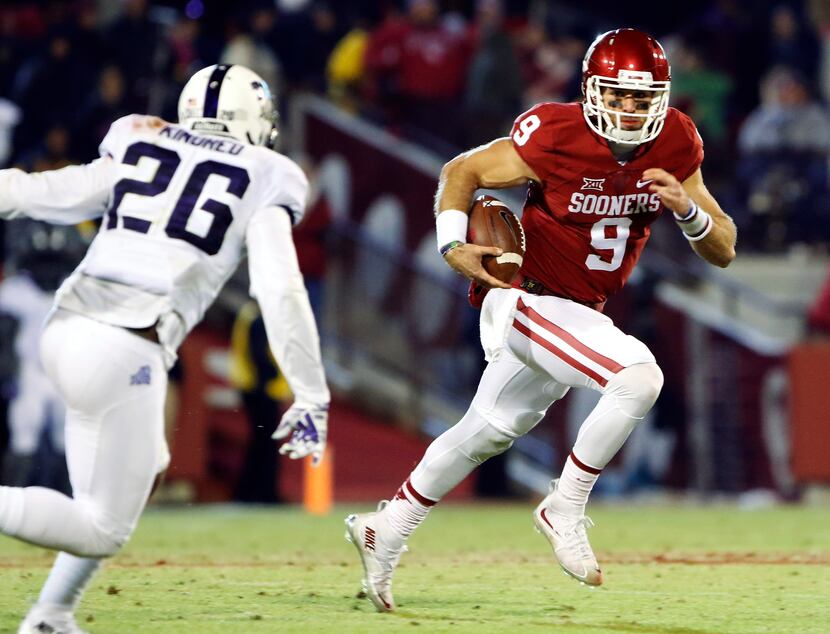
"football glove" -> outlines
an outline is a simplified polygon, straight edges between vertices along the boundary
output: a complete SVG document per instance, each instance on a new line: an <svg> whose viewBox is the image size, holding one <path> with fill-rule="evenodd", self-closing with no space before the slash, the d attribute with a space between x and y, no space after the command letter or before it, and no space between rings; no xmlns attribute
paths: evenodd
<svg viewBox="0 0 830 634"><path fill-rule="evenodd" d="M281 455L287 455L291 459L299 459L311 454L313 466L318 466L323 456L325 450L327 435L328 404L320 405L310 405L294 403L284 414L271 438L278 440L291 436L278 450Z"/></svg>

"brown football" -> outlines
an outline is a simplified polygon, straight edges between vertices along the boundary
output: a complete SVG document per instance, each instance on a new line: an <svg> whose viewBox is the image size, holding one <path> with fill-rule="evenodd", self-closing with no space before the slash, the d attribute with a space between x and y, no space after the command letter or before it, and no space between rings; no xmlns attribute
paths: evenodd
<svg viewBox="0 0 830 634"><path fill-rule="evenodd" d="M468 242L483 246L498 246L504 251L500 257L486 256L482 262L487 272L509 285L521 266L525 250L525 237L521 222L505 203L490 195L478 196L470 209L468 231Z"/></svg>

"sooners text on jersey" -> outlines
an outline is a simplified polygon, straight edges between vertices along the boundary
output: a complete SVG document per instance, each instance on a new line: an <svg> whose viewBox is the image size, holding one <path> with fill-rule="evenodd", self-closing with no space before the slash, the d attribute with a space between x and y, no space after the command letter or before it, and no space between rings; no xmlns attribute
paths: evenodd
<svg viewBox="0 0 830 634"><path fill-rule="evenodd" d="M649 192L650 181L642 180L642 172L651 167L663 168L682 182L697 170L703 158L702 142L693 123L687 116L672 108L668 112L665 126L656 140L639 148L632 159L624 163L618 162L603 139L590 131L583 117L581 104L542 103L517 118L511 133L513 144L518 153L539 178L539 183L531 183L522 218L528 246L520 274L541 283L555 294L584 303L600 303L623 286L637 261L650 233L649 226L664 210L658 195Z"/></svg>

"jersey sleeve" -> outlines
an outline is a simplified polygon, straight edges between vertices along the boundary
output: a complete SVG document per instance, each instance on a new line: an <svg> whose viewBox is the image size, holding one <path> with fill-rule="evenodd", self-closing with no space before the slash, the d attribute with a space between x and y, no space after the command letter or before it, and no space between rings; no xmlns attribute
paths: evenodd
<svg viewBox="0 0 830 634"><path fill-rule="evenodd" d="M678 178L681 183L687 179L699 169L703 161L704 155L703 141L693 121L686 115L682 113L678 113L681 132L684 138L684 144L686 148L682 155L683 159Z"/></svg>
<svg viewBox="0 0 830 634"><path fill-rule="evenodd" d="M61 169L30 174L14 168L0 171L0 218L11 219L23 216L56 224L74 224L99 217L108 209L115 176L114 162L109 158L99 158L88 164L67 166Z"/></svg>
<svg viewBox="0 0 830 634"><path fill-rule="evenodd" d="M252 296L258 300L271 350L295 397L295 402L310 404L329 403L330 396L325 377L317 328L298 263L289 219L281 214L274 214L270 208L256 211L248 226L246 235Z"/></svg>
<svg viewBox="0 0 830 634"><path fill-rule="evenodd" d="M555 166L554 162L551 157L555 141L555 134L556 104L548 103L543 103L535 106L518 117L515 121L511 130L510 136L513 146L519 155L540 179L544 180L550 173Z"/></svg>
<svg viewBox="0 0 830 634"><path fill-rule="evenodd" d="M128 115L119 119L112 123L107 133L99 146L99 153L101 157L107 156L112 158L116 158L120 157L128 135L136 123L137 115Z"/></svg>
<svg viewBox="0 0 830 634"><path fill-rule="evenodd" d="M275 154L276 160L268 165L269 173L264 176L269 184L262 205L266 207L278 207L284 209L289 215L292 225L297 225L302 219L305 213L308 193L308 181L302 169L292 160L282 155Z"/></svg>

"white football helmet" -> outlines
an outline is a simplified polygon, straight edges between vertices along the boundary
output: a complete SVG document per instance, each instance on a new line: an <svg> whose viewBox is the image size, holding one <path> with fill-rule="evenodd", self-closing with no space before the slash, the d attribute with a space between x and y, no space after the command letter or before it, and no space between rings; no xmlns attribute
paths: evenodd
<svg viewBox="0 0 830 634"><path fill-rule="evenodd" d="M278 132L276 126L277 112L269 87L261 77L244 66L232 64L220 64L207 67L194 74L183 88L178 103L178 118L181 125L193 131L229 136L243 142L273 148Z"/></svg>

